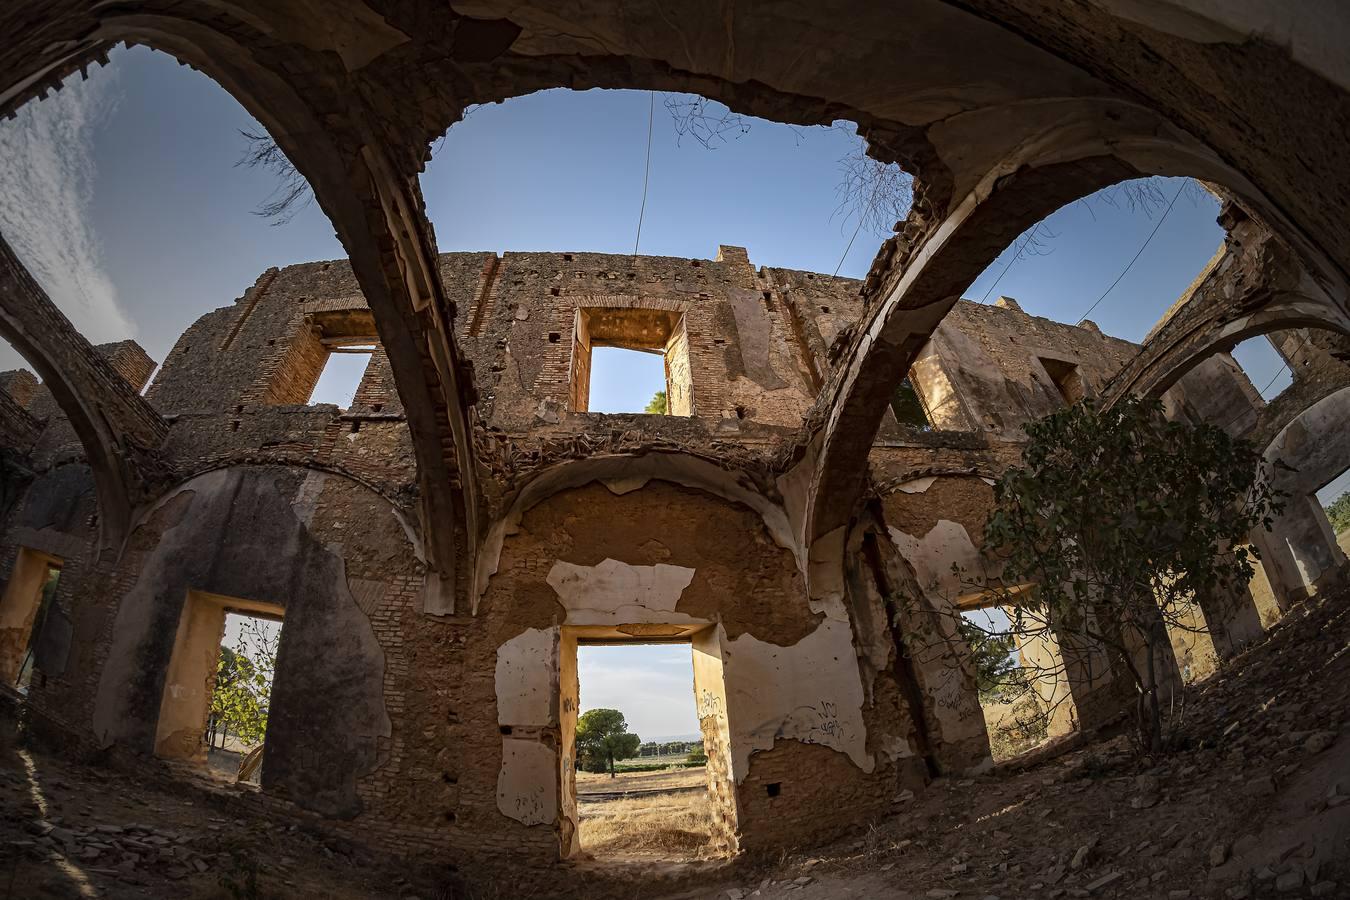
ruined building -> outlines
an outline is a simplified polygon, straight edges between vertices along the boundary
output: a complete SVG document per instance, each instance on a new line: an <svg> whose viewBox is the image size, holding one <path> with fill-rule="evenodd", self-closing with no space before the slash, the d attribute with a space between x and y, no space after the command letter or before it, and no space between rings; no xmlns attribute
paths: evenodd
<svg viewBox="0 0 1350 900"><path fill-rule="evenodd" d="M143 395L152 363L129 342L83 355L165 429L158 460L177 474L130 525L120 554L104 551L96 478L75 431L29 372L5 373L7 438L31 481L10 477L10 514L4 539L6 646L22 649L48 568L59 567L59 606L43 633L29 703L65 740L202 764L204 723L226 609L274 614L284 622L261 782L265 797L397 848L482 856L525 853L539 863L576 852L575 741L578 641L682 640L692 644L697 702L725 849L764 849L823 839L883 813L899 790L920 790L931 773L981 772L990 766L989 742L970 667L951 663L964 646L953 632L943 646L911 645L889 627L900 592L921 593L936 614L987 602L951 570L954 562L975 572L995 476L1019 460L1022 425L1082 396L1104 397L1138 345L1025 314L1013 299L954 305L915 357L869 449L870 480L863 510L828 557L802 554L790 520L803 488L782 476L839 348L866 314L859 281L752 265L743 248L722 246L713 260L569 253L441 254L435 274L457 310L455 339L475 374L484 533L463 595L429 589L410 428L370 311L347 262L309 263L266 272L236 303L204 315L179 340ZM591 351L604 345L664 352L669 416L587 413ZM1242 604L1215 611L1208 642L1176 635L1186 665L1203 668L1254 637L1309 585L1308 565L1286 571L1273 560ZM1234 430L1251 428L1263 405L1241 371L1222 353L1180 379L1165 395L1176 416L1251 408ZM1103 665L1066 666L1053 726L1057 734L1110 722L1129 702L1128 688ZM329 356L357 346L374 348L349 409L307 403ZM1343 566L1337 545L1300 539L1288 545ZM1201 285L1218 287L1232 263L1224 260ZM1293 510L1281 529L1301 528L1307 511Z"/></svg>
<svg viewBox="0 0 1350 900"><path fill-rule="evenodd" d="M688 641L722 844L729 852L805 844L866 823L934 775L987 770L989 742L960 635L920 648L896 596L920 596L932 612L982 606L981 589L952 578L952 563L975 569L993 479L1019 459L1023 424L1079 397L1161 396L1171 416L1209 420L1258 442L1294 498L1270 532L1254 535L1264 566L1247 591L1203 612L1209 634L1173 636L1177 666L1203 672L1257 637L1292 604L1343 580L1347 560L1311 494L1346 467L1350 162L1346 12L1335 3L1274 30L1255 8L1196 3L908 2L841 11L822 4L726 17L695 4L339 2L125 3L19 0L0 13L0 113L39 99L121 41L151 44L212 75L267 127L312 186L351 259L268 271L237 302L204 316L182 336L143 395L151 364L133 345L92 346L70 327L5 243L0 242L0 330L39 374L6 373L0 411L5 446L0 661L12 673L44 585L56 584L25 701L30 728L71 751L197 762L224 610L255 610L284 620L260 792L249 801L392 850L521 870L566 858L577 849L572 764L578 641ZM558 86L695 91L744 112L795 123L857 121L872 154L915 175L915 204L861 282L752 265L744 250L724 246L711 261L569 253L438 254L417 184L428 146L472 105ZM1224 195L1225 247L1141 346L1024 314L1011 298L980 306L958 296L1014 237L1058 207L1120 180L1156 173L1193 175ZM663 352L670 416L589 414L590 352L601 345ZM1117 715L1128 698L1108 666L1078 664L1092 649L1046 643L1023 651L1065 657L1057 732L1088 732ZM1271 333L1295 374L1294 387L1266 405L1226 354L1241 339ZM306 403L329 355L365 345L376 348L350 409Z"/></svg>

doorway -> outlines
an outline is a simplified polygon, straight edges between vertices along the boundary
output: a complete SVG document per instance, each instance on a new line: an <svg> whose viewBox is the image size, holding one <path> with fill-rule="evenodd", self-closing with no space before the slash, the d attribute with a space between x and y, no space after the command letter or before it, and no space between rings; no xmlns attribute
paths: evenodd
<svg viewBox="0 0 1350 900"><path fill-rule="evenodd" d="M736 808L720 649L714 628L660 639L639 637L611 628L565 627L561 639L560 707L563 751L561 757L563 856L586 855L597 859L686 861L724 856L736 849ZM652 626L628 626L629 630L660 631ZM689 626L671 626L668 632L689 632Z"/></svg>
<svg viewBox="0 0 1350 900"><path fill-rule="evenodd" d="M155 751L162 758L182 760L207 767L210 772L231 781L258 782L263 762L269 701L281 635L283 610L275 604L190 590L176 633L160 709Z"/></svg>
<svg viewBox="0 0 1350 900"><path fill-rule="evenodd" d="M34 674L36 645L48 613L55 602L60 579L62 560L44 553L27 548L19 548L12 573L0 602L0 679L26 695Z"/></svg>

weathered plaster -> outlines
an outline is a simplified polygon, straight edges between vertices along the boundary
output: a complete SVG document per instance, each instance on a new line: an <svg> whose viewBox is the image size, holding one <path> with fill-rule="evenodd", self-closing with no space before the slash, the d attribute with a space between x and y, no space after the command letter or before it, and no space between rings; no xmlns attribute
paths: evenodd
<svg viewBox="0 0 1350 900"><path fill-rule="evenodd" d="M506 727L546 727L555 722L557 715L557 696L556 685L559 645L559 633L557 628L528 629L498 647L496 656L495 685L499 725Z"/></svg>
<svg viewBox="0 0 1350 900"><path fill-rule="evenodd" d="M558 816L559 810L557 787L558 777L558 756L555 750L533 739L502 737L502 763L498 779L497 806L503 814L526 825L554 824Z"/></svg>
<svg viewBox="0 0 1350 900"><path fill-rule="evenodd" d="M733 755L733 773L738 784L748 775L753 752L772 749L776 740L791 739L827 746L847 755L862 772L871 773L876 762L866 749L867 736L862 714L864 695L848 621L829 616L815 631L791 646L784 647L759 640L748 633L730 641L720 631Z"/></svg>
<svg viewBox="0 0 1350 900"><path fill-rule="evenodd" d="M597 566L580 566L560 560L554 563L547 577L547 583L554 588L567 611L567 623L571 625L615 625L657 621L674 624L692 624L704 621L674 611L681 595L693 580L695 569L675 565L635 566L607 558Z"/></svg>

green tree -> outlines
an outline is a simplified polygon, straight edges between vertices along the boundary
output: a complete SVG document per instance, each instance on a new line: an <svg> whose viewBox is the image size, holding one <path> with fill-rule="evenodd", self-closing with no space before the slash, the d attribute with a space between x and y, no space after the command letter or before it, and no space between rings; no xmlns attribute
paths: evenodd
<svg viewBox="0 0 1350 900"><path fill-rule="evenodd" d="M1030 618L1057 635L1078 635L1103 648L1126 670L1136 689L1138 738L1142 750L1156 754L1165 749L1159 692L1161 662L1170 658L1167 628L1194 630L1193 604L1202 598L1222 601L1252 577L1255 552L1245 544L1254 528L1268 527L1283 505L1262 459L1251 445L1207 424L1193 426L1165 420L1159 402L1130 399L1104 411L1085 400L1027 426L1023 465L1006 472L995 487L996 504L986 531L985 551L1002 562L1001 585L1037 584L1035 591L1010 594L1000 605L1015 606L1015 623Z"/></svg>
<svg viewBox="0 0 1350 900"><path fill-rule="evenodd" d="M667 396L666 391L662 390L655 393L652 399L644 408L644 412L648 414L663 415L667 415Z"/></svg>
<svg viewBox="0 0 1350 900"><path fill-rule="evenodd" d="M258 744L265 736L280 631L275 625L248 618L241 626L240 635L235 648L221 647L208 717L208 741L213 747L218 737L223 747L226 736L232 732L246 744Z"/></svg>
<svg viewBox="0 0 1350 900"><path fill-rule="evenodd" d="M1013 633L993 632L963 618L957 623L962 636L970 647L974 660L977 686L981 697L998 697L1010 686L1023 684L1022 669L1011 655L1016 648L1016 639Z"/></svg>
<svg viewBox="0 0 1350 900"><path fill-rule="evenodd" d="M636 755L641 742L638 736L628 732L625 718L619 710L601 708L587 711L579 717L576 729L576 756L581 766L585 771L601 773L607 770L614 778L616 760L631 758Z"/></svg>
<svg viewBox="0 0 1350 900"><path fill-rule="evenodd" d="M1350 528L1350 491L1342 494L1328 506L1324 508L1336 534L1338 535Z"/></svg>
<svg viewBox="0 0 1350 900"><path fill-rule="evenodd" d="M707 764L707 758L706 751L703 743L697 743L689 752L687 758L687 762L691 764Z"/></svg>

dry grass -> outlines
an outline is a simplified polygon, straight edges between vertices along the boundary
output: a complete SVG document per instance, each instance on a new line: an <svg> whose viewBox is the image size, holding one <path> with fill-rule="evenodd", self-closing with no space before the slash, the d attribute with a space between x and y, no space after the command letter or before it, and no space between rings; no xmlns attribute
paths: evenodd
<svg viewBox="0 0 1350 900"><path fill-rule="evenodd" d="M609 775L585 772L577 772L577 794L616 792L620 791L666 789L686 787L705 786L707 782L706 768L702 767L668 769L663 771L626 773L620 770L612 780Z"/></svg>
<svg viewBox="0 0 1350 900"><path fill-rule="evenodd" d="M712 844L713 811L706 791L683 792L600 802L587 802L583 799L579 806L581 844L584 851L599 855L616 853L688 858L703 858L715 855ZM671 773L640 773L646 775L667 775ZM598 784L593 790L603 789Z"/></svg>

